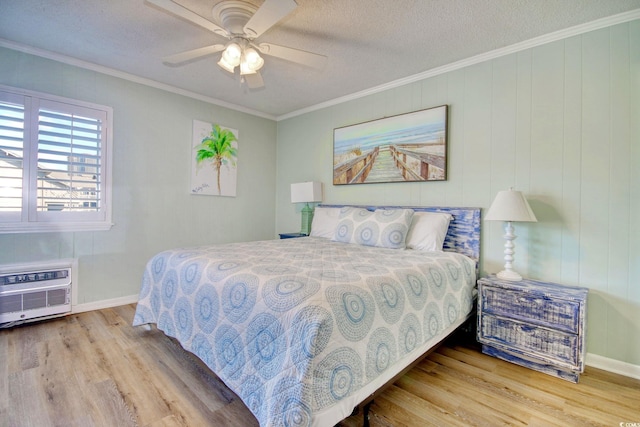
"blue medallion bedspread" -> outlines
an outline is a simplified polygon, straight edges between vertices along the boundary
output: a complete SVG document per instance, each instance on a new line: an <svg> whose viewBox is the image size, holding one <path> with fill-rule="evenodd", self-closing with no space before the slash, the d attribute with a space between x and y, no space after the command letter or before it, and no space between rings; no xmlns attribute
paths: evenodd
<svg viewBox="0 0 640 427"><path fill-rule="evenodd" d="M153 323L168 336L175 337L185 349L195 354L241 398L263 426L331 426L348 416L353 408L444 336L458 326L471 310L476 277L474 261L457 253L385 249L334 242L327 239L308 237L293 239L240 243L164 251L151 259L146 267L133 325Z"/></svg>

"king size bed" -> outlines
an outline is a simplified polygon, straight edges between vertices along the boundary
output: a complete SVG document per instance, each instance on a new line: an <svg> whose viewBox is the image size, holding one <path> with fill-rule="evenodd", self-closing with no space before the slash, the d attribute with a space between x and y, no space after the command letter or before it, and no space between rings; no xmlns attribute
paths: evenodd
<svg viewBox="0 0 640 427"><path fill-rule="evenodd" d="M133 325L153 324L199 358L232 390L243 400L262 426L333 426L464 323L472 311L479 253L480 210L475 208L373 207L322 205L317 208L310 237L239 243L170 250L159 253L149 261L144 274Z"/></svg>

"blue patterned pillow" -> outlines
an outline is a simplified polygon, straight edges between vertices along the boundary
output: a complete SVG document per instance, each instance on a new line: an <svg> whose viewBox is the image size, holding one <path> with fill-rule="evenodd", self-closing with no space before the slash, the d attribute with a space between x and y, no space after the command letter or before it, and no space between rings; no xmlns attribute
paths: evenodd
<svg viewBox="0 0 640 427"><path fill-rule="evenodd" d="M379 209L373 212L363 208L343 207L341 211L333 240L340 242L397 249L404 249L406 237L414 214L412 209Z"/></svg>

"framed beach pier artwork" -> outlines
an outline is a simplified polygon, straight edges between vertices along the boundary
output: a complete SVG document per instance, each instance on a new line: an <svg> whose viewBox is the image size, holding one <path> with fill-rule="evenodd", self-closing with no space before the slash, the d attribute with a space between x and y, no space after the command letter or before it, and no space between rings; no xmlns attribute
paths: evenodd
<svg viewBox="0 0 640 427"><path fill-rule="evenodd" d="M236 197L237 170L238 130L225 127L215 124L193 120L193 139L191 147L191 171L190 190L191 194Z"/></svg>
<svg viewBox="0 0 640 427"><path fill-rule="evenodd" d="M376 183L402 182L443 181L447 179L447 127L448 105L441 106L334 129L333 185Z"/></svg>

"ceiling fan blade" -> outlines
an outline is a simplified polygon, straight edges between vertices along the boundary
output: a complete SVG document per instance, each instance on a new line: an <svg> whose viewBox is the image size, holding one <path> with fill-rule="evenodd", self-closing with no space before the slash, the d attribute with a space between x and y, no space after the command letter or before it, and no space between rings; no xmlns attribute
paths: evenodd
<svg viewBox="0 0 640 427"><path fill-rule="evenodd" d="M260 73L259 72L255 72L255 73L243 75L249 89L255 89L260 88L264 86L264 82L262 77Z"/></svg>
<svg viewBox="0 0 640 427"><path fill-rule="evenodd" d="M226 37L228 36L227 31L221 27L171 0L145 0L148 2L171 13L191 22L219 35Z"/></svg>
<svg viewBox="0 0 640 427"><path fill-rule="evenodd" d="M258 45L259 50L264 54L276 57L289 61L321 70L326 65L327 57L325 56L305 51L269 43L262 43Z"/></svg>
<svg viewBox="0 0 640 427"><path fill-rule="evenodd" d="M254 38L258 37L295 9L298 6L294 0L265 0L262 5L244 26L244 31L249 37Z"/></svg>
<svg viewBox="0 0 640 427"><path fill-rule="evenodd" d="M193 60L219 52L225 49L225 45L219 44L208 46L187 51L176 54L169 56L163 58L163 62L171 64L178 64Z"/></svg>

